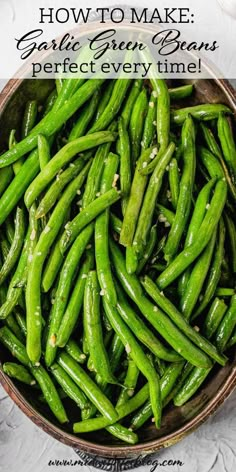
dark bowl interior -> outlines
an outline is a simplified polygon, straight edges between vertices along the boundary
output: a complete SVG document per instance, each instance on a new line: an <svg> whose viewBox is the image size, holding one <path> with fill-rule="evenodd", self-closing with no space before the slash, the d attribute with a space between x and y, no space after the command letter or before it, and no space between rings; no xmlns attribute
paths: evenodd
<svg viewBox="0 0 236 472"><path fill-rule="evenodd" d="M76 421L77 415L76 409L71 401L65 403L71 422L67 425L62 427L57 424L47 406L37 400L37 391L28 388L17 382L13 382L0 370L0 381L7 392L18 406L39 426L55 438L73 447L90 453L107 457L133 457L142 453L146 454L175 443L202 423L211 414L215 411L218 407L233 390L236 383L235 350L228 352L229 361L225 367L215 367L211 374L198 393L187 404L180 408L169 406L164 412L162 426L159 431L151 424L142 428L139 432L139 444L135 446L126 446L105 432L101 431L78 437L72 434L72 422ZM53 80L11 80L7 85L0 96L0 152L6 148L9 131L20 126L25 103L29 100L36 97L39 103L43 103L53 87ZM226 80L195 80L195 92L191 103L219 102L227 104L236 112L236 100L234 92ZM11 355L0 345L0 364L12 360Z"/></svg>

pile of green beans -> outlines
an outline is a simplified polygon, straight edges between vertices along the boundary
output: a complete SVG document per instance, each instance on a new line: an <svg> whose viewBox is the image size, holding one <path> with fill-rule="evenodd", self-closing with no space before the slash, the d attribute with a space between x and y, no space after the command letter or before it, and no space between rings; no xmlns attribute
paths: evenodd
<svg viewBox="0 0 236 472"><path fill-rule="evenodd" d="M126 444L137 444L139 428L151 421L161 429L163 414L171 401L178 407L191 400L213 369L226 364L235 344L236 322L235 274L236 270L236 152L230 108L220 104L191 105L194 88L191 84L169 89L163 79L153 77L150 82L141 80L56 80L55 88L43 105L33 100L26 104L21 128L9 130L9 140L0 162L0 342L9 353L4 352L3 370L5 374L31 388L38 401L46 403L59 424L68 423L67 429L86 438L90 432L103 429ZM179 106L179 99L186 102L184 109Z"/></svg>

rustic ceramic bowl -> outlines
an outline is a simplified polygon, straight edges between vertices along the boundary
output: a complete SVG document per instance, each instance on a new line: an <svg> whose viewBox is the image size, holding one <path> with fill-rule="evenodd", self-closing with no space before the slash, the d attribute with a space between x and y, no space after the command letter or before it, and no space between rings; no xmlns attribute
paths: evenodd
<svg viewBox="0 0 236 472"><path fill-rule="evenodd" d="M189 433L196 429L200 425L215 411L232 392L236 384L236 369L235 365L236 355L233 349L229 354L229 361L225 367L215 367L207 380L197 394L187 404L180 408L170 406L165 410L161 429L157 431L152 424L143 427L139 432L139 444L134 446L125 445L103 431L99 431L92 434L76 436L71 433L73 421L77 421L76 410L70 400L66 406L69 412L70 422L67 426L59 426L51 414L47 406L38 401L33 390L11 380L0 370L0 381L3 387L13 400L32 421L53 437L70 446L85 452L99 456L114 458L133 458L137 456L154 452L161 448L169 446L179 441ZM10 80L0 96L0 151L6 147L10 129L20 126L25 103L29 100L36 97L39 102L43 102L53 86L53 82L49 80ZM216 102L228 104L236 113L236 98L235 93L228 82L224 80L210 80L200 80L195 82L195 92L191 103ZM9 352L0 346L0 364L10 360Z"/></svg>

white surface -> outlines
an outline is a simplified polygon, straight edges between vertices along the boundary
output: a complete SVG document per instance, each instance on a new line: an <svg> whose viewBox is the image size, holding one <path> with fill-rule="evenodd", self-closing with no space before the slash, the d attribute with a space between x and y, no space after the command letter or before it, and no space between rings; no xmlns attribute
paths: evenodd
<svg viewBox="0 0 236 472"><path fill-rule="evenodd" d="M85 465L72 466L49 466L49 460L72 461L80 460L73 450L50 437L33 424L18 408L0 387L0 472L66 472L74 470L83 472L96 470ZM194 433L187 437L180 443L162 451L155 457L160 463L165 460L179 460L185 464L181 466L175 466L157 467L156 470L163 470L173 472L236 472L236 392L234 392L216 414L212 417ZM151 470L151 466L143 466L140 470L147 472Z"/></svg>

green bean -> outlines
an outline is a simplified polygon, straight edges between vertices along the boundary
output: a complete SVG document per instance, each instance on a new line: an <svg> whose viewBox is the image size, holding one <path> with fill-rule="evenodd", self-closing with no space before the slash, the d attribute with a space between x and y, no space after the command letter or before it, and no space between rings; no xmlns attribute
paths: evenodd
<svg viewBox="0 0 236 472"><path fill-rule="evenodd" d="M110 245L112 257L116 273L125 291L136 304L145 318L146 318L157 331L180 355L190 361L194 365L201 365L205 367L209 366L210 362L209 358L188 339L162 311L155 306L144 296L142 288L136 276L128 274L125 268L125 263L121 254L117 246L110 240Z"/></svg>
<svg viewBox="0 0 236 472"><path fill-rule="evenodd" d="M48 335L45 352L45 362L48 368L53 362L56 355L56 344L58 333L68 300L73 281L74 276L80 260L84 252L86 247L90 240L94 229L93 225L90 225L82 231L75 241L68 253L60 273L60 276L52 311L50 318Z"/></svg>
<svg viewBox="0 0 236 472"><path fill-rule="evenodd" d="M167 85L165 80L157 78L159 75L150 77L151 84L153 89L157 95L157 116L156 120L157 124L157 137L158 143L160 147L160 153L165 151L169 144L170 122L170 97Z"/></svg>
<svg viewBox="0 0 236 472"><path fill-rule="evenodd" d="M127 128L129 126L131 114L135 103L138 96L141 90L143 83L144 82L140 79L136 79L138 80L135 80L128 96L125 102L121 113L121 117L122 117L124 121L124 126Z"/></svg>
<svg viewBox="0 0 236 472"><path fill-rule="evenodd" d="M212 190L216 183L216 179L214 177L203 187L199 193L198 197L196 201L194 210L190 221L188 230L185 242L186 247L190 246L195 241L198 236L199 230L204 219L209 209L209 205L208 204L210 199L210 195Z"/></svg>
<svg viewBox="0 0 236 472"><path fill-rule="evenodd" d="M160 212L158 220L161 222L167 223L171 226L173 224L175 216L175 213L173 212L169 209L158 203L157 206L157 208Z"/></svg>
<svg viewBox="0 0 236 472"><path fill-rule="evenodd" d="M109 245L108 241L109 221L109 210L107 209L97 217L95 224L95 254L97 274L101 290L109 303L116 305L117 298L112 276L109 258ZM101 183L100 193L102 195L116 185L117 170L119 161L118 156L112 153L109 153L104 170Z"/></svg>
<svg viewBox="0 0 236 472"><path fill-rule="evenodd" d="M186 249L194 243L198 236L198 232L207 210L209 204L210 194L212 189L216 182L215 178L209 181L202 189L199 193L189 225L186 238L185 240L184 249ZM179 295L183 296L189 280L190 274L190 268L188 268L181 276L179 280L178 287Z"/></svg>
<svg viewBox="0 0 236 472"><path fill-rule="evenodd" d="M126 352L130 354L135 363L142 374L147 378L149 386L150 399L155 420L156 427L159 428L161 420L161 404L160 391L159 378L155 370L152 366L150 362L137 342L128 327L123 321L115 307L113 307L104 300L103 303L106 313L114 330L118 334L126 348Z"/></svg>
<svg viewBox="0 0 236 472"><path fill-rule="evenodd" d="M102 195L95 200L78 214L73 220L66 225L65 230L61 238L60 244L60 248L63 254L66 250L73 242L83 228L96 218L99 214L103 212L109 207L113 204L120 199L120 193L115 187Z"/></svg>
<svg viewBox="0 0 236 472"><path fill-rule="evenodd" d="M57 174L67 163L71 161L76 154L85 150L93 148L93 147L106 142L113 142L116 136L114 133L108 131L96 133L90 136L86 136L78 139L64 146L50 161L45 168L44 168L30 185L27 190L25 194L25 202L27 207L30 207L35 200L51 181Z"/></svg>
<svg viewBox="0 0 236 472"><path fill-rule="evenodd" d="M228 334L230 337L230 332L233 327L232 325L235 324L235 313L233 317L232 315L235 308L231 312L230 307L224 316L222 322L218 309L214 311L211 316L208 317L207 324L207 332L211 334L217 330L215 339L215 343L218 349L224 350L226 346L228 339ZM180 406L190 399L199 388L206 378L212 369L212 367L208 369L195 368L191 369L189 374L184 383L180 387L174 397L174 403L176 406ZM231 306L233 308L233 302Z"/></svg>
<svg viewBox="0 0 236 472"><path fill-rule="evenodd" d="M39 156L40 170L42 171L46 166L49 162L51 158L50 153L50 146L48 141L44 135L40 134L38 136L38 152Z"/></svg>
<svg viewBox="0 0 236 472"><path fill-rule="evenodd" d="M236 149L232 131L228 120L226 116L222 113L220 113L217 124L218 130L218 135L221 145L223 153L224 158L230 174L234 186L236 182Z"/></svg>
<svg viewBox="0 0 236 472"><path fill-rule="evenodd" d="M124 404L117 407L118 420L122 419L130 414L142 405L149 397L149 387L147 382L140 390L136 395ZM73 424L73 429L74 433L83 433L97 430L105 428L110 425L107 419L101 416L85 421Z"/></svg>
<svg viewBox="0 0 236 472"><path fill-rule="evenodd" d="M70 98L58 109L54 106L53 110L46 115L36 127L34 127L29 136L16 145L13 149L6 152L0 157L0 167L5 167L16 161L28 152L33 150L37 145L38 133L44 134L46 138L52 135L61 128L61 127L92 95L96 89L100 87L103 81L102 79L94 79L88 81Z"/></svg>
<svg viewBox="0 0 236 472"><path fill-rule="evenodd" d="M83 321L86 339L88 344L88 348L90 355L90 359L95 371L101 378L103 382L110 383L114 383L116 382L112 374L106 350L104 344L100 313L100 294L96 271L90 271L86 280L84 296L84 316Z"/></svg>
<svg viewBox="0 0 236 472"><path fill-rule="evenodd" d="M124 346L118 335L115 333L109 349L108 352L108 356L110 361L110 365L111 371L114 374L116 371L118 369L121 357L124 351ZM97 373L95 379L101 390L106 392L107 388L107 383L104 381L102 379ZM90 418L91 418L95 415L96 411L96 409L92 410L91 411ZM108 387L109 389L109 384Z"/></svg>
<svg viewBox="0 0 236 472"><path fill-rule="evenodd" d="M158 263L156 264L152 264L151 268L157 270L159 272L163 272L165 270L166 266L166 264Z"/></svg>
<svg viewBox="0 0 236 472"><path fill-rule="evenodd" d="M157 228L155 224L151 229L150 231L150 235L147 243L145 249L143 257L139 260L138 266L136 272L138 274L141 272L150 258L151 257L157 242Z"/></svg>
<svg viewBox="0 0 236 472"><path fill-rule="evenodd" d="M21 342L6 325L4 327L0 329L0 340L3 345L11 352L12 356L16 358L20 363L27 367L29 366L29 360L24 346Z"/></svg>
<svg viewBox="0 0 236 472"><path fill-rule="evenodd" d="M170 99L174 101L175 100L177 100L185 98L190 96L191 95L192 95L193 90L193 86L192 84L189 84L181 86L174 88L169 88L169 91Z"/></svg>
<svg viewBox="0 0 236 472"><path fill-rule="evenodd" d="M115 423L118 417L116 410L106 396L102 392L96 384L81 367L78 363L77 363L66 353L63 352L59 354L58 363L69 375L72 379L81 389L89 399L97 408L104 417L109 421Z"/></svg>
<svg viewBox="0 0 236 472"><path fill-rule="evenodd" d="M27 332L26 323L26 319L22 312L18 310L15 310L15 317L22 333L24 336L24 338L26 338Z"/></svg>
<svg viewBox="0 0 236 472"><path fill-rule="evenodd" d="M176 212L175 218L168 236L164 251L165 261L170 262L177 253L180 242L182 236L189 217L191 205L191 198L193 187L196 163L195 140L195 134L194 125L192 119L188 116L182 128L182 139L184 163L183 171L180 183L179 197ZM185 198L187 194L189 198Z"/></svg>
<svg viewBox="0 0 236 472"><path fill-rule="evenodd" d="M26 160L17 174L5 191L0 200L0 224L2 224L17 204L20 199L30 184L37 174L39 170L38 152L36 148L30 155Z"/></svg>
<svg viewBox="0 0 236 472"><path fill-rule="evenodd" d="M128 366L125 379L124 381L124 385L121 391L117 401L116 408L121 405L125 403L129 400L129 398L133 396L134 395L134 391L138 380L139 374L139 370L131 357L129 357L128 360Z"/></svg>
<svg viewBox="0 0 236 472"><path fill-rule="evenodd" d="M232 268L234 274L236 271L236 230L235 225L233 221L230 217L229 214L225 213L224 217L226 222L226 226L228 239L229 243L230 249L231 254L230 261Z"/></svg>
<svg viewBox="0 0 236 472"><path fill-rule="evenodd" d="M127 207L129 194L131 187L131 154L129 136L128 132L125 126L124 120L121 115L119 121L118 126L120 145L120 186L122 194L122 198L121 202L122 206L122 212L124 216Z"/></svg>
<svg viewBox="0 0 236 472"><path fill-rule="evenodd" d="M44 106L42 115L43 117L47 115L52 109L54 107L56 100L57 102L58 94L56 88L52 90L52 91L48 97L46 101L45 106Z"/></svg>
<svg viewBox="0 0 236 472"><path fill-rule="evenodd" d="M108 356L110 360L110 363L111 369L113 373L114 374L119 366L120 360L122 355L124 351L124 346L119 336L115 333L109 349L108 352Z"/></svg>
<svg viewBox="0 0 236 472"><path fill-rule="evenodd" d="M171 391L183 369L183 362L175 364L175 363L168 366L160 380L161 397L163 402L167 397ZM148 400L145 404L134 416L131 421L131 426L129 427L133 430L138 430L146 421L152 417L152 412L150 400Z"/></svg>
<svg viewBox="0 0 236 472"><path fill-rule="evenodd" d="M31 386L36 384L36 382L27 369L22 365L10 362L5 362L3 365L3 370L8 376L28 385L32 385Z"/></svg>
<svg viewBox="0 0 236 472"><path fill-rule="evenodd" d="M19 341L23 342L25 341L24 336L13 314L11 314L6 318L8 319L4 320L4 324L10 329L19 340Z"/></svg>
<svg viewBox="0 0 236 472"><path fill-rule="evenodd" d="M148 177L141 175L138 169L138 165L145 161L150 154L150 149L143 151L137 165L132 183L130 194L124 218L121 231L120 238L120 244L127 246L131 246L132 244L138 218L143 199L146 186L148 181Z"/></svg>
<svg viewBox="0 0 236 472"><path fill-rule="evenodd" d="M68 138L68 142L70 142L81 137L85 135L86 133L87 128L93 117L98 105L100 97L100 90L95 90L95 91L91 98L89 102L82 110L77 121L73 127L70 133Z"/></svg>
<svg viewBox="0 0 236 472"><path fill-rule="evenodd" d="M148 400L149 396L148 384L145 384L136 395L124 404L117 407L118 416L120 420L132 413L145 403ZM169 365L164 375L160 380L160 383L162 399L164 400L169 391L175 383L179 375L183 368L183 363ZM108 425L108 421L101 417L99 417L94 419L85 421L78 423L74 423L73 427L74 433L81 433L98 430L103 428ZM152 416L152 411L150 407L150 401L148 401L148 411L149 415L147 419Z"/></svg>
<svg viewBox="0 0 236 472"><path fill-rule="evenodd" d="M184 384L184 383L192 370L193 370L193 366L189 363L187 361L184 366L180 376L178 379L178 380L175 385L167 396L164 402L164 405L167 406L173 399L178 391Z"/></svg>
<svg viewBox="0 0 236 472"><path fill-rule="evenodd" d="M135 273L138 267L138 258L134 247L133 246L131 247L127 247L126 250L126 268L128 273L131 274Z"/></svg>
<svg viewBox="0 0 236 472"><path fill-rule="evenodd" d="M194 261L207 245L221 216L226 201L227 193L227 185L223 180L219 180L216 185L215 192L212 198L209 209L200 227L198 234L198 239L187 248L183 250L158 278L157 281L158 286L162 289L166 288L170 283L174 280Z"/></svg>
<svg viewBox="0 0 236 472"><path fill-rule="evenodd" d="M60 423L64 423L68 422L68 418L59 396L55 387L48 373L41 365L37 367L31 367L30 370L40 387L43 393L44 397L48 404L51 410Z"/></svg>
<svg viewBox="0 0 236 472"><path fill-rule="evenodd" d="M143 134L141 144L142 148L145 149L149 148L153 143L154 137L155 136L156 124L157 106L157 102L156 93L154 90L151 94L149 101L147 113L144 125Z"/></svg>
<svg viewBox="0 0 236 472"><path fill-rule="evenodd" d="M220 279L221 273L221 268L224 255L225 230L225 227L222 218L219 223L218 234L218 239L217 244L212 263L209 273L208 279L207 279L205 292L201 301L201 302L196 311L193 315L193 319L200 315L205 308L206 308L208 304L212 299L216 291L216 288Z"/></svg>
<svg viewBox="0 0 236 472"><path fill-rule="evenodd" d="M23 139L29 135L36 122L38 111L38 109L37 102L34 100L26 102L25 110L22 122L22 127L21 138Z"/></svg>
<svg viewBox="0 0 236 472"><path fill-rule="evenodd" d="M169 168L169 181L171 196L171 202L174 209L175 210L176 210L179 196L179 173L177 160L174 158L170 161Z"/></svg>
<svg viewBox="0 0 236 472"><path fill-rule="evenodd" d="M235 330L229 341L226 347L226 349L228 349L235 345L236 343L236 332Z"/></svg>
<svg viewBox="0 0 236 472"><path fill-rule="evenodd" d="M178 125L182 125L186 119L188 115L191 115L194 119L202 121L209 121L219 117L220 113L224 113L231 114L231 110L227 106L219 104L203 104L199 105L183 108L171 111L171 119L174 124Z"/></svg>
<svg viewBox="0 0 236 472"><path fill-rule="evenodd" d="M15 136L16 130L14 129L12 129L9 136L9 150L11 150L17 143L16 137ZM19 172L21 167L22 167L23 162L23 158L22 158L17 162L13 163L13 166L12 166L15 176Z"/></svg>
<svg viewBox="0 0 236 472"><path fill-rule="evenodd" d="M106 159L109 153L111 143L107 143L100 146L98 148L94 158L92 164L87 180L82 200L82 208L86 208L88 205L94 201L100 189L100 185L103 172ZM109 130L113 131L116 127L116 123L112 123Z"/></svg>
<svg viewBox="0 0 236 472"><path fill-rule="evenodd" d="M236 323L236 295L233 295L231 301L230 306L226 313L217 330L215 340L217 347L220 351L224 351L229 340L234 330Z"/></svg>
<svg viewBox="0 0 236 472"><path fill-rule="evenodd" d="M1 196L9 185L13 177L13 171L11 166L0 169L0 196Z"/></svg>
<svg viewBox="0 0 236 472"><path fill-rule="evenodd" d="M5 239L5 238L1 240L1 250L4 263L9 253L10 249L10 244L7 239Z"/></svg>
<svg viewBox="0 0 236 472"><path fill-rule="evenodd" d="M69 167L65 169L62 173L59 172L55 180L49 188L46 193L43 197L38 206L36 214L37 218L41 218L47 214L56 202L61 195L61 192L70 181L77 176L80 171L81 171L85 164L84 159L79 158L69 165Z"/></svg>
<svg viewBox="0 0 236 472"><path fill-rule="evenodd" d="M200 125L203 136L209 149L219 160L223 169L225 177L229 187L230 192L234 199L235 201L236 199L236 189L232 181L226 164L223 157L219 146L216 140L212 131L203 123L200 124Z"/></svg>
<svg viewBox="0 0 236 472"><path fill-rule="evenodd" d="M81 87L84 83L86 79L78 78L80 79L76 79L70 78L72 79L65 80L59 94L58 95L55 104L54 108L55 110L59 110L69 98L71 98ZM82 92L83 94L84 87L82 88Z"/></svg>
<svg viewBox="0 0 236 472"><path fill-rule="evenodd" d="M215 293L217 296L226 297L230 297L234 295L235 293L235 289L229 288L218 287L215 292Z"/></svg>
<svg viewBox="0 0 236 472"><path fill-rule="evenodd" d="M212 338L224 315L227 309L227 307L223 300L218 299L220 298L215 298L210 308L204 321L203 330L207 338L210 339Z"/></svg>
<svg viewBox="0 0 236 472"><path fill-rule="evenodd" d="M42 277L42 290L47 293L52 287L57 277L64 260L64 256L62 254L60 250L60 239L64 229L65 224L68 222L70 215L71 208L68 208L64 216L64 220L63 220L61 228L55 241L52 250L51 250L44 269ZM76 193L80 191L79 189Z"/></svg>
<svg viewBox="0 0 236 472"><path fill-rule="evenodd" d="M17 144L17 140L15 135L16 133L16 129L12 129L9 135L8 146L10 150Z"/></svg>
<svg viewBox="0 0 236 472"><path fill-rule="evenodd" d="M58 347L64 347L68 341L74 329L76 324L82 307L84 291L85 287L86 280L89 270L91 270L93 263L93 254L90 252L88 252L85 260L82 266L77 279L72 293L69 300L66 310L64 314L58 331L56 343Z"/></svg>
<svg viewBox="0 0 236 472"><path fill-rule="evenodd" d="M135 431L141 428L152 416L152 411L150 401L148 400L135 414L132 418L131 421L130 429L134 431Z"/></svg>
<svg viewBox="0 0 236 472"><path fill-rule="evenodd" d="M207 377L212 369L213 368L203 369L197 368L195 367L190 373L185 382L180 388L178 392L175 394L174 399L174 405L179 406L181 406L189 400L196 392Z"/></svg>
<svg viewBox="0 0 236 472"><path fill-rule="evenodd" d="M143 203L139 217L137 227L133 241L133 245L136 251L142 255L147 242L148 237L150 233L151 226L156 203L158 196L162 183L164 174L173 154L175 147L174 143L170 143L170 144L160 159L151 177L145 194Z"/></svg>
<svg viewBox="0 0 236 472"><path fill-rule="evenodd" d="M79 175L71 183L64 192L53 212L49 220L47 225L41 234L34 251L33 256L29 270L26 291L27 330L28 331L27 340L27 351L31 361L34 362L38 362L41 354L41 293L40 295L42 269L49 250L53 243L59 231L69 207L75 196L78 190L81 186L87 174L90 164L89 162Z"/></svg>
<svg viewBox="0 0 236 472"><path fill-rule="evenodd" d="M97 108L95 116L94 121L95 122L99 119L108 104L111 97L115 81L113 80L109 80L105 82L105 89L101 91L101 95Z"/></svg>
<svg viewBox="0 0 236 472"><path fill-rule="evenodd" d="M75 361L79 363L84 364L86 360L86 356L81 350L78 345L71 337L65 346L65 350Z"/></svg>
<svg viewBox="0 0 236 472"><path fill-rule="evenodd" d="M15 223L15 232L13 241L9 252L0 271L0 284L2 284L6 279L9 273L15 265L17 261L21 251L23 243L24 243L25 229L24 213L22 209L18 207L16 212Z"/></svg>
<svg viewBox="0 0 236 472"><path fill-rule="evenodd" d="M201 160L208 172L211 178L224 178L224 172L220 163L218 159L212 153L202 146L199 146L198 151L199 156Z"/></svg>
<svg viewBox="0 0 236 472"><path fill-rule="evenodd" d="M215 229L211 239L208 244L199 257L193 268L186 288L180 302L181 311L188 321L191 317L191 316L200 294L205 280L207 276L211 262L216 240L217 229Z"/></svg>
<svg viewBox="0 0 236 472"><path fill-rule="evenodd" d="M83 353L87 356L89 355L88 345L87 340L85 334L85 330L83 330L82 346Z"/></svg>
<svg viewBox="0 0 236 472"><path fill-rule="evenodd" d="M5 225L5 230L7 239L10 245L12 243L14 239L14 234L15 232L14 225L11 218L10 219L10 215L6 220Z"/></svg>
<svg viewBox="0 0 236 472"><path fill-rule="evenodd" d="M179 354L165 347L146 325L143 321L135 312L131 307L125 297L122 290L117 286L118 295L118 299L117 308L120 315L125 322L140 342L146 346L157 358L163 359L169 362L177 362L182 360Z"/></svg>
<svg viewBox="0 0 236 472"><path fill-rule="evenodd" d="M140 155L141 149L141 143L146 114L147 114L148 104L147 94L145 89L143 89L138 96L133 107L130 119L129 129L131 149L131 164L134 170L136 162Z"/></svg>
<svg viewBox="0 0 236 472"><path fill-rule="evenodd" d="M147 292L160 308L162 308L180 330L195 344L203 351L219 363L223 365L225 364L225 357L219 354L215 346L210 343L187 322L182 315L170 301L159 291L154 282L149 278L146 275L142 283Z"/></svg>
<svg viewBox="0 0 236 472"><path fill-rule="evenodd" d="M126 442L133 445L137 443L138 442L138 438L137 434L134 433L122 425L118 424L112 424L114 425L107 426L105 429L111 434L125 442Z"/></svg>
<svg viewBox="0 0 236 472"><path fill-rule="evenodd" d="M46 262L45 268L42 275L42 291L46 293L52 288L57 277L64 260L64 256L62 254L60 250L60 239L63 231L60 232L57 238ZM66 223L69 220L67 219ZM64 224L63 227L64 229Z"/></svg>
<svg viewBox="0 0 236 472"><path fill-rule="evenodd" d="M16 270L12 278L8 288L6 300L2 305L0 309L0 319L4 319L12 312L18 301L22 293L23 288L26 282L27 274L27 266L29 253L30 236L33 228L29 227L23 248L21 254Z"/></svg>
<svg viewBox="0 0 236 472"><path fill-rule="evenodd" d="M26 318L22 311L18 309L15 309L14 312L15 317L20 328L22 335L23 333L24 338L22 336L22 340L24 339L24 343L27 335L27 331ZM45 328L46 324L45 320L42 316L42 327ZM18 338L20 339L19 335Z"/></svg>
<svg viewBox="0 0 236 472"><path fill-rule="evenodd" d="M94 123L88 132L89 134L93 133L97 131L106 129L118 113L121 107L126 94L131 82L131 79L119 79L115 81L114 87L112 91L111 97L106 107L103 112L100 116L98 120Z"/></svg>
<svg viewBox="0 0 236 472"><path fill-rule="evenodd" d="M222 165L222 159L223 159L220 147L217 142L213 132L204 122L201 122L200 124L200 128L204 139L210 152L213 154L220 160L220 161Z"/></svg>
<svg viewBox="0 0 236 472"><path fill-rule="evenodd" d="M205 369L195 368L190 370L190 372L185 382L180 384L180 387L175 395L174 400L174 405L180 406L184 404L198 389L208 375L212 369ZM223 314L225 310L224 304L216 304L215 309L212 310L209 316L208 316L204 325L205 333L212 336L217 329L218 334L219 324L222 328L224 325L224 319L226 319L226 316L230 309L228 311L222 321L221 321ZM226 327L225 333L219 332L219 338L216 334L216 345L219 349L221 342L224 349L227 343L227 336L228 332ZM232 321L231 314L228 319ZM214 309L214 303L213 306Z"/></svg>
<svg viewBox="0 0 236 472"><path fill-rule="evenodd" d="M116 215L111 212L110 213L110 221L112 229L117 233L120 234L122 226L122 222Z"/></svg>
<svg viewBox="0 0 236 472"><path fill-rule="evenodd" d="M25 162L17 175L8 187L0 200L0 223L1 225L15 206L39 171L38 152L36 148L30 155ZM65 82L62 91L53 106L53 113L57 121L57 113L67 100L66 111L70 110L70 104L68 105L68 100L71 96L72 92L84 82L84 79L80 79L76 80L72 79ZM61 116L62 121L58 129L59 129L66 119L63 112ZM96 88L96 81L88 86L93 88L94 83ZM44 133L44 128L39 132ZM76 97L79 98L79 90ZM73 105L75 101L75 97L73 97ZM37 143L36 141L35 148Z"/></svg>
<svg viewBox="0 0 236 472"><path fill-rule="evenodd" d="M59 94L61 91L63 87L63 79L61 78L57 78L59 79L55 79L55 81L57 93L59 96Z"/></svg>
<svg viewBox="0 0 236 472"><path fill-rule="evenodd" d="M68 398L68 397L61 387L60 386L57 390L59 396L61 400L63 400L67 398ZM38 397L38 399L41 403L45 404L47 403L44 397L43 393L41 393Z"/></svg>
<svg viewBox="0 0 236 472"><path fill-rule="evenodd" d="M113 332L112 327L104 311L103 311L102 315L102 319L104 328L107 333L107 334L111 332Z"/></svg>
<svg viewBox="0 0 236 472"><path fill-rule="evenodd" d="M45 369L41 366L36 367L32 367L24 346L7 327L0 328L0 340L5 347L12 353L13 357L16 357L18 361L22 363L25 367L29 367L31 373L36 380L39 385L50 408L53 413L60 423L64 423L68 421L66 413L57 392L53 383Z"/></svg>
<svg viewBox="0 0 236 472"><path fill-rule="evenodd" d="M50 370L60 386L61 386L63 390L69 398L71 398L81 410L85 410L84 413L86 416L86 410L89 409L89 402L86 397L82 391L74 382L71 378L62 367L61 367L56 363L55 363L51 366Z"/></svg>

